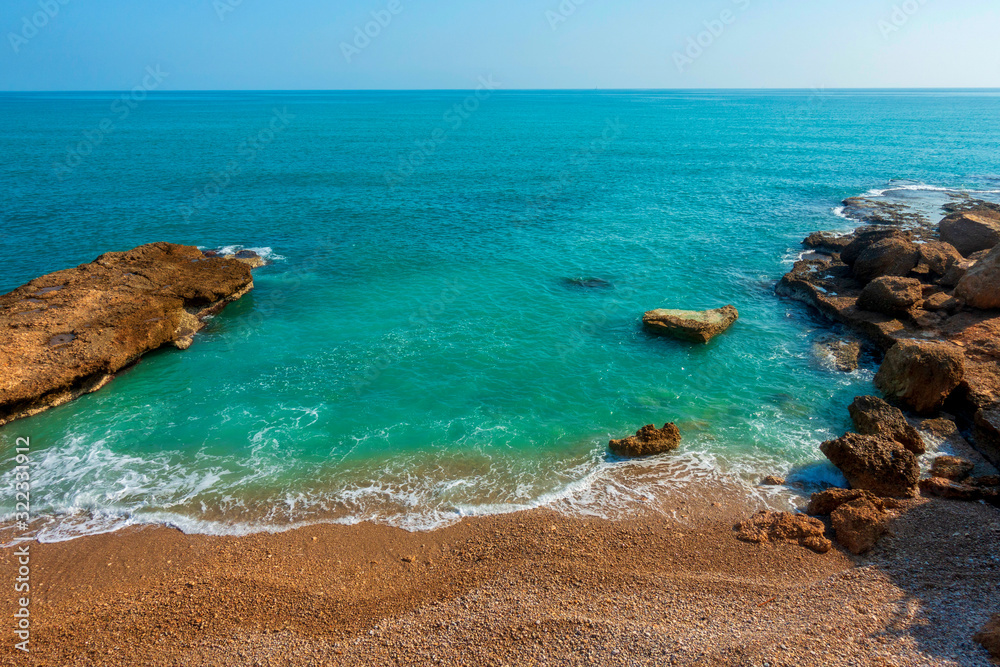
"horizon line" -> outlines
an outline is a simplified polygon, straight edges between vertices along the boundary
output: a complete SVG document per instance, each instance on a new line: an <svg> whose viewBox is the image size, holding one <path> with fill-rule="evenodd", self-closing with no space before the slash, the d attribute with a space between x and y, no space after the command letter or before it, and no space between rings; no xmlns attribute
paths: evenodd
<svg viewBox="0 0 1000 667"><path fill-rule="evenodd" d="M793 92L803 91L808 92L825 91L829 92L858 91L957 92L1000 92L1000 87L917 87L902 86L896 87L701 87L667 88L497 88L492 92L720 92L749 92L760 91ZM467 88L291 88L287 89L275 88L248 89L236 88L204 88L146 91L150 96L174 93L358 93L393 92L467 92L476 88ZM27 90L1 89L0 94L17 93L127 93L130 89L71 89Z"/></svg>

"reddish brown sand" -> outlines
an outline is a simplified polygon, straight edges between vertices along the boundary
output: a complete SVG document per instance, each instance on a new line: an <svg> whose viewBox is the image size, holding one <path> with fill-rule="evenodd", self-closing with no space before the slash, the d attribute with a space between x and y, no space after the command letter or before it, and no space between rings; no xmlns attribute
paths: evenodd
<svg viewBox="0 0 1000 667"><path fill-rule="evenodd" d="M731 524L749 512L744 505L708 505L686 526L660 515L614 521L571 518L545 510L473 520L429 533L409 533L380 525L324 526L238 538L188 536L167 528L134 529L55 544L31 544L32 628L30 657L13 650L11 586L16 569L12 549L0 549L0 573L10 573L3 601L0 662L14 665L684 665L900 665L990 665L989 657L971 638L1000 606L1000 511L980 504L916 500L874 551L860 559L836 549L822 556L796 545L751 545L735 540Z"/></svg>

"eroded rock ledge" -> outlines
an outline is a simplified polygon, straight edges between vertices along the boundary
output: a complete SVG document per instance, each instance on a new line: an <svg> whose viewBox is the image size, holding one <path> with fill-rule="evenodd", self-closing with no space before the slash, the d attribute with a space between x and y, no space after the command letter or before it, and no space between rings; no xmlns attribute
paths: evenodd
<svg viewBox="0 0 1000 667"><path fill-rule="evenodd" d="M929 415L943 409L957 416L962 426L974 435L976 447L996 465L1000 465L1000 326L1000 244L1000 212L985 202L972 203L935 224L906 230L896 226L867 225L844 237L817 232L804 241L804 245L815 250L802 260L778 283L777 294L806 302L830 318L844 324L865 337L888 355L875 383L891 399L913 412Z"/></svg>
<svg viewBox="0 0 1000 667"><path fill-rule="evenodd" d="M204 320L253 288L250 266L235 259L207 257L195 247L155 242L126 252L108 252L90 263L42 276L0 297L0 425L67 402L104 386L116 373L139 359L143 355L169 343L186 350L195 334L204 326Z"/></svg>

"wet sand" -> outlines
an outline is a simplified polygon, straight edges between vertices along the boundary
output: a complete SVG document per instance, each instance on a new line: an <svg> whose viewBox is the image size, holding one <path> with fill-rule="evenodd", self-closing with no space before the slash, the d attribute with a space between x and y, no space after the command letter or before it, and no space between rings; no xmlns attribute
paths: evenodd
<svg viewBox="0 0 1000 667"><path fill-rule="evenodd" d="M31 543L32 625L30 657L13 650L13 630L3 632L2 664L67 665L567 665L990 665L987 653L970 638L1000 606L1000 511L982 504L916 500L869 556L858 558L836 549L822 556L793 544L751 545L734 539L733 523L751 513L741 498L719 498L677 507L683 523L658 511L619 520L572 518L547 509L469 520L431 532L413 533L373 524L313 526L283 533L233 537L188 536L166 527L136 528L54 544ZM16 573L13 549L0 549L0 572ZM12 619L13 599L5 594L2 618Z"/></svg>

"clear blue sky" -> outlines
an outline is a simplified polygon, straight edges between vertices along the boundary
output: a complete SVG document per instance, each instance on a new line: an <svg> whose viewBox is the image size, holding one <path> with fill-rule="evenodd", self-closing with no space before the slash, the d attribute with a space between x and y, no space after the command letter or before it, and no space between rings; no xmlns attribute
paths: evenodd
<svg viewBox="0 0 1000 667"><path fill-rule="evenodd" d="M995 0L183 0L1 0L0 90L122 90L141 84L148 66L170 74L158 85L161 90L228 89L389 89L474 87L477 77L490 74L505 88L890 87L1000 87L1000 3ZM343 50L379 11L386 26L368 26L376 36L346 57ZM701 52L687 46L703 32Z"/></svg>

